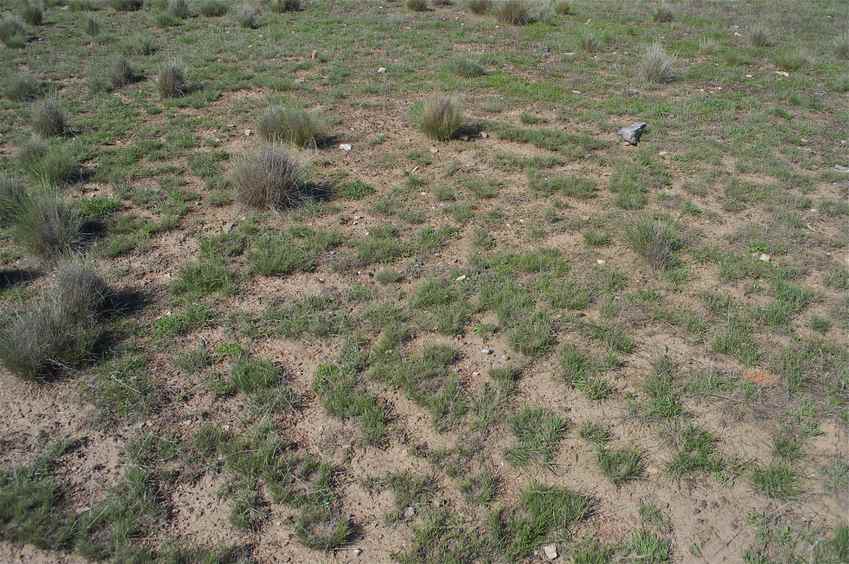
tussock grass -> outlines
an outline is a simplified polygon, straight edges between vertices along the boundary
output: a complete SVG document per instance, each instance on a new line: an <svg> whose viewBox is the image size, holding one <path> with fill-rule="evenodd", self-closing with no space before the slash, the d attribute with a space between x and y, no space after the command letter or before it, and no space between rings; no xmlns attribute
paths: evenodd
<svg viewBox="0 0 849 564"><path fill-rule="evenodd" d="M28 197L23 180L3 174L0 177L0 227L7 227L13 225L21 211L25 205Z"/></svg>
<svg viewBox="0 0 849 564"><path fill-rule="evenodd" d="M31 101L38 97L43 91L43 87L41 83L31 75L25 74L18 74L4 81L3 88L3 95L11 100L20 101Z"/></svg>
<svg viewBox="0 0 849 564"><path fill-rule="evenodd" d="M427 0L406 0L405 4L407 8L413 11L420 12L428 11L429 7Z"/></svg>
<svg viewBox="0 0 849 564"><path fill-rule="evenodd" d="M643 218L628 228L626 235L627 240L633 250L646 259L651 266L658 270L666 270L676 265L677 261L676 253L684 247L684 242L675 223L661 219Z"/></svg>
<svg viewBox="0 0 849 564"><path fill-rule="evenodd" d="M531 22L530 6L526 0L504 0L495 5L494 11L496 18L499 22L511 25L525 25Z"/></svg>
<svg viewBox="0 0 849 564"><path fill-rule="evenodd" d="M81 167L73 146L54 142L49 143L39 138L35 137L22 144L18 151L18 159L21 166L27 172L39 183L50 185L64 185L78 180L81 174Z"/></svg>
<svg viewBox="0 0 849 564"><path fill-rule="evenodd" d="M38 26L43 24L44 14L42 5L31 0L24 0L21 10L21 16L26 23L32 26Z"/></svg>
<svg viewBox="0 0 849 564"><path fill-rule="evenodd" d="M96 18L92 17L88 17L85 21L85 32L93 39L97 38L100 33L100 26Z"/></svg>
<svg viewBox="0 0 849 564"><path fill-rule="evenodd" d="M475 78L487 75L485 68L479 64L469 59L457 59L451 63L450 68L456 74L464 78Z"/></svg>
<svg viewBox="0 0 849 564"><path fill-rule="evenodd" d="M646 48L639 65L639 70L643 79L652 83L666 83L670 82L675 78L674 69L674 58L668 54L660 43L653 43Z"/></svg>
<svg viewBox="0 0 849 564"><path fill-rule="evenodd" d="M526 466L533 462L538 462L548 465L552 464L560 443L565 435L567 427L567 421L558 415L543 408L525 407L509 419L510 427L516 439L517 444L506 452L507 459L516 466Z"/></svg>
<svg viewBox="0 0 849 564"><path fill-rule="evenodd" d="M167 6L166 12L169 17L177 19L185 19L191 17L191 12L187 0L169 0Z"/></svg>
<svg viewBox="0 0 849 564"><path fill-rule="evenodd" d="M847 31L842 33L835 39L834 44L834 49L836 56L840 58L845 60L849 59L849 31Z"/></svg>
<svg viewBox="0 0 849 564"><path fill-rule="evenodd" d="M110 0L110 4L113 9L117 11L137 11L142 9L144 5L144 0Z"/></svg>
<svg viewBox="0 0 849 564"><path fill-rule="evenodd" d="M478 15L482 15L487 13L491 10L492 6L491 0L467 0L466 5L467 9L473 13Z"/></svg>
<svg viewBox="0 0 849 564"><path fill-rule="evenodd" d="M658 23L668 23L673 21L674 17L674 13L668 6L663 3L661 3L654 11L652 15L654 21Z"/></svg>
<svg viewBox="0 0 849 564"><path fill-rule="evenodd" d="M177 60L171 60L163 65L159 70L158 81L158 87L161 98L171 98L183 96L186 92L187 88L184 68Z"/></svg>
<svg viewBox="0 0 849 564"><path fill-rule="evenodd" d="M10 48L23 48L26 44L28 37L24 23L19 16L5 15L0 21L0 42Z"/></svg>
<svg viewBox="0 0 849 564"><path fill-rule="evenodd" d="M93 358L96 346L102 335L101 325L98 318L102 314L108 299L108 287L89 265L77 262L68 262L59 267L54 284L41 295L25 310L12 315L11 319L7 319L0 331L0 360L8 370L25 379L39 381L47 380L69 370L82 366Z"/></svg>
<svg viewBox="0 0 849 564"><path fill-rule="evenodd" d="M251 5L243 4L245 5L240 6L236 14L236 19L241 27L248 29L254 29L258 28L260 24L259 21L260 14L259 9Z"/></svg>
<svg viewBox="0 0 849 564"><path fill-rule="evenodd" d="M119 88L133 82L136 77L135 72L127 59L119 56L113 60L110 66L110 81L113 88Z"/></svg>
<svg viewBox="0 0 849 564"><path fill-rule="evenodd" d="M57 136L64 134L67 128L67 117L58 99L54 95L37 102L33 105L31 117L33 130L38 134L44 137Z"/></svg>
<svg viewBox="0 0 849 564"><path fill-rule="evenodd" d="M220 17L225 15L229 11L229 6L226 0L205 0L200 3L199 10L202 15L206 17Z"/></svg>
<svg viewBox="0 0 849 564"><path fill-rule="evenodd" d="M592 499L558 486L549 486L534 482L522 490L516 507L498 510L491 514L487 522L488 544L506 556L509 561L523 561L552 534L563 535L568 534L568 529L588 516L592 507Z"/></svg>
<svg viewBox="0 0 849 564"><path fill-rule="evenodd" d="M316 147L324 135L324 127L319 117L300 109L272 105L262 115L257 126L257 132L265 140L271 142L286 142L301 147L309 146Z"/></svg>
<svg viewBox="0 0 849 564"><path fill-rule="evenodd" d="M236 190L238 200L247 206L259 208L284 209L297 200L302 178L300 166L286 150L278 146L268 145L240 158L237 162L231 177L232 183Z"/></svg>
<svg viewBox="0 0 849 564"><path fill-rule="evenodd" d="M78 210L66 202L57 188L48 187L27 193L20 188L13 188L2 195L3 219L12 225L12 234L15 241L34 255L46 260L51 260L70 252L82 241L82 221Z"/></svg>
<svg viewBox="0 0 849 564"><path fill-rule="evenodd" d="M424 133L435 140L447 141L454 137L463 124L463 111L458 101L452 97L444 96L437 96L426 101L423 108L421 123L421 128Z"/></svg>
<svg viewBox="0 0 849 564"><path fill-rule="evenodd" d="M767 28L761 25L756 25L751 29L749 37L751 44L755 47L760 47L762 48L771 46L772 44L771 34Z"/></svg>
<svg viewBox="0 0 849 564"><path fill-rule="evenodd" d="M276 13L295 12L303 10L303 5L301 0L272 0L270 6L272 11Z"/></svg>

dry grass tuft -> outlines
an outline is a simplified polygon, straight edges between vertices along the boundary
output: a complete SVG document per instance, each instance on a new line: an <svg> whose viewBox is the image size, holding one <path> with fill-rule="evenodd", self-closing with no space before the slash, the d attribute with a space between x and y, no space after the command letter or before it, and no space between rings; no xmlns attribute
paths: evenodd
<svg viewBox="0 0 849 564"><path fill-rule="evenodd" d="M248 155L241 157L237 163L232 175L232 182L236 189L239 201L248 206L258 208L284 209L292 204L297 198L301 183L301 171L297 162L281 146L267 145Z"/></svg>
<svg viewBox="0 0 849 564"><path fill-rule="evenodd" d="M645 81L655 83L666 83L674 80L674 58L668 54L660 43L655 43L648 46L645 51L639 66L640 72Z"/></svg>
<svg viewBox="0 0 849 564"><path fill-rule="evenodd" d="M65 133L67 126L67 118L57 98L51 96L34 104L32 110L32 126L34 131L38 134L44 137L58 136Z"/></svg>
<svg viewBox="0 0 849 564"><path fill-rule="evenodd" d="M161 67L159 72L158 85L161 98L170 98L183 96L186 91L185 71L179 62L172 60Z"/></svg>
<svg viewBox="0 0 849 564"><path fill-rule="evenodd" d="M281 106L273 105L266 110L261 117L257 126L258 134L268 142L284 142L293 144L300 147L311 146L316 147L323 136L323 126L319 118L301 109L285 108Z"/></svg>
<svg viewBox="0 0 849 564"><path fill-rule="evenodd" d="M463 112L458 100L448 96L439 96L427 100L424 105L421 123L421 128L425 134L434 139L441 141L451 140L463 124Z"/></svg>

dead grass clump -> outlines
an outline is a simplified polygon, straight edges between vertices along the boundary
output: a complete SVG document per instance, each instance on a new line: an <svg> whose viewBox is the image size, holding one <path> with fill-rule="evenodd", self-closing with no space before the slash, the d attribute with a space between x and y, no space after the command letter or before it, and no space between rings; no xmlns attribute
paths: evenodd
<svg viewBox="0 0 849 564"><path fill-rule="evenodd" d="M666 83L674 80L674 58L668 54L662 46L658 43L654 43L647 47L640 63L640 71L642 76L646 81L654 83Z"/></svg>
<svg viewBox="0 0 849 564"><path fill-rule="evenodd" d="M247 5L247 4L240 7L237 13L236 18L242 28L255 29L259 27L259 11L255 6Z"/></svg>
<svg viewBox="0 0 849 564"><path fill-rule="evenodd" d="M67 123L66 115L62 109L57 98L51 96L34 104L32 110L32 127L35 132L44 137L56 136L61 135L66 131Z"/></svg>
<svg viewBox="0 0 849 564"><path fill-rule="evenodd" d="M160 96L163 98L171 98L183 96L186 91L185 71L179 62L171 60L160 68L158 81Z"/></svg>
<svg viewBox="0 0 849 564"><path fill-rule="evenodd" d="M239 201L246 205L257 208L282 209L290 205L297 197L301 181L301 173L299 165L283 148L273 145L267 145L240 159L232 174L232 182L236 189Z"/></svg>
<svg viewBox="0 0 849 564"><path fill-rule="evenodd" d="M119 56L111 62L109 71L110 73L110 82L113 89L117 89L132 83L136 80L136 75L134 70L127 59Z"/></svg>
<svg viewBox="0 0 849 564"><path fill-rule="evenodd" d="M111 5L114 10L119 11L137 11L142 9L144 3L143 0L111 0Z"/></svg>
<svg viewBox="0 0 849 564"><path fill-rule="evenodd" d="M427 0L406 0L406 4L407 8L413 11L419 12L423 12L428 10L428 4Z"/></svg>
<svg viewBox="0 0 849 564"><path fill-rule="evenodd" d="M223 0L204 0L200 5L199 10L202 15L206 17L220 17L226 14L228 10L228 4Z"/></svg>
<svg viewBox="0 0 849 564"><path fill-rule="evenodd" d="M421 128L425 134L434 139L444 141L450 140L457 132L463 124L463 112L458 100L448 96L438 96L425 102L421 123Z"/></svg>
<svg viewBox="0 0 849 564"><path fill-rule="evenodd" d="M7 98L17 101L28 101L36 99L42 93L42 86L40 82L30 75L26 74L20 74L9 78L3 85L3 93Z"/></svg>
<svg viewBox="0 0 849 564"><path fill-rule="evenodd" d="M12 15L3 17L0 21L0 41L10 48L22 48L26 45L27 39L27 33L23 21L18 17Z"/></svg>
<svg viewBox="0 0 849 564"><path fill-rule="evenodd" d="M628 228L626 235L628 241L633 250L646 259L651 266L658 270L667 270L677 263L676 253L683 247L684 243L676 225L668 221L647 218L643 218Z"/></svg>
<svg viewBox="0 0 849 564"><path fill-rule="evenodd" d="M59 267L54 285L35 300L28 310L14 314L5 320L0 331L0 360L6 368L24 379L42 381L87 363L93 358L96 346L102 335L98 318L102 313L108 300L108 286L89 265L78 262L69 262Z"/></svg>
<svg viewBox="0 0 849 564"><path fill-rule="evenodd" d="M28 0L23 3L21 10L21 16L29 25L36 26L42 25L44 13L42 5L29 0Z"/></svg>
<svg viewBox="0 0 849 564"><path fill-rule="evenodd" d="M271 10L277 13L294 12L303 10L303 6L301 0L272 0L271 5Z"/></svg>
<svg viewBox="0 0 849 564"><path fill-rule="evenodd" d="M287 142L300 147L311 146L315 147L320 141L323 135L323 126L316 116L303 110L273 105L264 112L259 121L257 128L258 134L268 142Z"/></svg>
<svg viewBox="0 0 849 564"><path fill-rule="evenodd" d="M653 13L653 20L658 23L668 23L673 21L674 15L672 11L669 7L664 4L662 4L656 8Z"/></svg>
<svg viewBox="0 0 849 564"><path fill-rule="evenodd" d="M468 0L466 4L467 9L473 13L478 15L482 15L487 13L491 10L492 4L491 0Z"/></svg>
<svg viewBox="0 0 849 564"><path fill-rule="evenodd" d="M529 6L526 0L505 0L497 5L495 9L495 15L497 20L503 23L513 25L526 25L531 21L530 10Z"/></svg>
<svg viewBox="0 0 849 564"><path fill-rule="evenodd" d="M66 201L57 188L46 188L30 193L16 194L16 200L9 200L13 205L6 214L10 215L10 221L13 225L12 234L16 242L27 249L34 255L46 260L51 260L71 252L81 241L83 223L78 210Z"/></svg>
<svg viewBox="0 0 849 564"><path fill-rule="evenodd" d="M0 176L0 227L4 228L13 225L21 210L25 203L26 197L26 191L23 180L4 174Z"/></svg>
<svg viewBox="0 0 849 564"><path fill-rule="evenodd" d="M190 8L186 0L168 0L166 13L171 17L177 19L185 19L191 16Z"/></svg>
<svg viewBox="0 0 849 564"><path fill-rule="evenodd" d="M845 60L849 58L849 31L843 33L839 35L835 41L835 54L840 58Z"/></svg>
<svg viewBox="0 0 849 564"><path fill-rule="evenodd" d="M750 41L753 46L758 47L766 47L770 46L772 42L771 40L769 31L761 25L757 25L752 28L750 35Z"/></svg>

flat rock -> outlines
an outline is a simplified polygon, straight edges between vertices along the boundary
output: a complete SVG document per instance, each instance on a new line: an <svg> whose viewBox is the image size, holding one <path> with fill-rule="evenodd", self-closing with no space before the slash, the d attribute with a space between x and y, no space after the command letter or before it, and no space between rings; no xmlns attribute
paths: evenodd
<svg viewBox="0 0 849 564"><path fill-rule="evenodd" d="M628 143L632 145L638 145L641 136L647 128L648 124L644 122L638 122L626 127L620 128L617 133Z"/></svg>

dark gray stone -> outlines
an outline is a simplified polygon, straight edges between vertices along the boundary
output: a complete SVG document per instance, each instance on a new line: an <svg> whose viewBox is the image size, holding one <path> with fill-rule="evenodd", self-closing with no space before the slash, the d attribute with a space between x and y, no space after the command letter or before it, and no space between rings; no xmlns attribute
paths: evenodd
<svg viewBox="0 0 849 564"><path fill-rule="evenodd" d="M638 145L641 136L647 128L648 124L644 122L638 122L626 127L624 127L618 130L618 134L628 143L632 145Z"/></svg>

